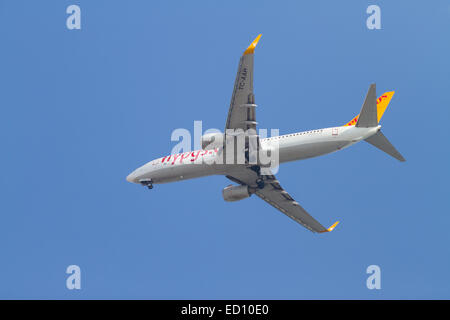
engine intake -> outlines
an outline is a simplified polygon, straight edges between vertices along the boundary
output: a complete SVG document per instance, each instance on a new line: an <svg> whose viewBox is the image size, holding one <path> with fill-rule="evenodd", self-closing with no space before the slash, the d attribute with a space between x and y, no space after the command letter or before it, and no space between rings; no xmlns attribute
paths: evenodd
<svg viewBox="0 0 450 320"><path fill-rule="evenodd" d="M237 186L229 185L223 189L222 194L225 201L232 202L241 200L250 197L251 193L250 195L249 189L247 185L243 185Z"/></svg>

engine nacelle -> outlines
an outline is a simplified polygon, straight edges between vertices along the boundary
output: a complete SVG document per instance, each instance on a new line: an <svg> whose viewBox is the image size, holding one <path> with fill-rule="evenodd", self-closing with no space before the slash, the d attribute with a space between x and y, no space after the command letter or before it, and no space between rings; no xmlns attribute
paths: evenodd
<svg viewBox="0 0 450 320"><path fill-rule="evenodd" d="M223 146L224 136L222 133L208 133L210 134L206 134L201 137L201 145L203 150L209 150L222 147Z"/></svg>
<svg viewBox="0 0 450 320"><path fill-rule="evenodd" d="M225 187L222 192L224 200L230 202L237 201L250 197L250 193L247 185L243 185L237 186L230 185L226 187Z"/></svg>

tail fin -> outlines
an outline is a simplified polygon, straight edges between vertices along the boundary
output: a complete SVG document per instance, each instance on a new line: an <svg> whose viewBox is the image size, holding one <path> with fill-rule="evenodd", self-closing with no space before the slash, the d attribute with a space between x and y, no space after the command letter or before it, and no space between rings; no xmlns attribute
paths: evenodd
<svg viewBox="0 0 450 320"><path fill-rule="evenodd" d="M376 93L376 84L371 84L368 91L364 102L357 122L355 127L367 127L365 128L376 127L378 124L377 114Z"/></svg>
<svg viewBox="0 0 450 320"><path fill-rule="evenodd" d="M376 100L376 84L371 84L360 113L344 126L369 127L376 127L381 119L395 92L396 91L387 92L382 95ZM400 161L406 161L404 158L395 148L383 134L380 130L378 132L364 140Z"/></svg>
<svg viewBox="0 0 450 320"><path fill-rule="evenodd" d="M377 118L378 124L381 119L391 100L395 92L396 91L391 91L383 94L376 100L377 106ZM355 125L358 121L360 115L359 114L356 116L350 121L346 124L343 126L350 126Z"/></svg>
<svg viewBox="0 0 450 320"><path fill-rule="evenodd" d="M366 141L374 146L390 155L398 160L403 162L406 161L404 158L395 148L388 140L383 134L380 130L374 135L364 140Z"/></svg>

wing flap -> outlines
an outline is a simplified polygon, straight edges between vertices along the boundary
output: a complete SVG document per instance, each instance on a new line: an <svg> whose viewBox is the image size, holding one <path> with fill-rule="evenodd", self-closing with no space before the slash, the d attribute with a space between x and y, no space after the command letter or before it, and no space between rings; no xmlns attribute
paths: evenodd
<svg viewBox="0 0 450 320"><path fill-rule="evenodd" d="M255 172L248 168L243 167L226 176L233 181L251 187L256 195L289 217L309 230L318 233L330 232L336 227L339 222L334 223L331 227L326 228L315 219L286 191L282 188L279 182L274 175L267 175L263 176L265 183L262 189L257 188L254 182L258 177Z"/></svg>
<svg viewBox="0 0 450 320"><path fill-rule="evenodd" d="M279 189L274 187L270 184L266 184L265 188L256 190L255 194L268 203L295 221L299 223L309 230L313 232L322 233L327 232L332 230L335 226L330 230L326 228L315 219L297 202L283 189Z"/></svg>

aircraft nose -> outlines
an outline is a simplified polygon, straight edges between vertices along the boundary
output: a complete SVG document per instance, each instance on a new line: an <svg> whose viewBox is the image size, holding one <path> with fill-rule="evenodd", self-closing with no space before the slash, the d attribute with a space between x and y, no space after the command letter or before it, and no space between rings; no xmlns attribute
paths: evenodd
<svg viewBox="0 0 450 320"><path fill-rule="evenodd" d="M136 177L137 179L135 172L133 172L129 174L126 178L127 181L132 183L136 183Z"/></svg>

